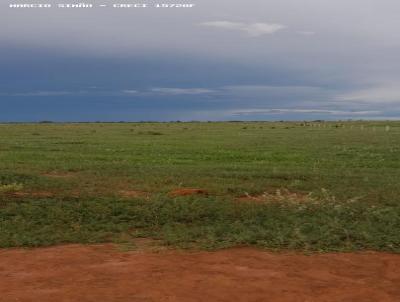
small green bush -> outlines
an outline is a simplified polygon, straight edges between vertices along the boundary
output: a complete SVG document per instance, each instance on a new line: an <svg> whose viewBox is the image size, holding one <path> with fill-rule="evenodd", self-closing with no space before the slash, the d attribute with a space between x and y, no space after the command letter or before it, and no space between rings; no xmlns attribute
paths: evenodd
<svg viewBox="0 0 400 302"><path fill-rule="evenodd" d="M19 191L23 189L23 184L18 183L2 184L0 182L0 193L4 193L11 192Z"/></svg>

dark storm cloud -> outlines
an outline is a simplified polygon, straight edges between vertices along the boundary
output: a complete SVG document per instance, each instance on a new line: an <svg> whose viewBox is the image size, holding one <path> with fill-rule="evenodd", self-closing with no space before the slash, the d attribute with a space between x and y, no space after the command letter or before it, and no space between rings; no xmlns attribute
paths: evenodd
<svg viewBox="0 0 400 302"><path fill-rule="evenodd" d="M95 8L91 10L14 10L10 10L4 2L0 8L0 121L49 119L66 120L221 119L242 119L371 118L394 118L400 116L400 64L397 59L400 48L400 20L397 16L400 2L392 0L356 0L352 1L310 0L273 0L219 1L192 1L198 5L194 8L177 10L131 9L124 10ZM101 3L114 3L108 0Z"/></svg>

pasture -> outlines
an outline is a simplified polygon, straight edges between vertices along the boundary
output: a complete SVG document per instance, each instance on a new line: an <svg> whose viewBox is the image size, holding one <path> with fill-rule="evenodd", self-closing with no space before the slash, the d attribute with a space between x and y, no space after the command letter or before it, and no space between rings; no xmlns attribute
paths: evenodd
<svg viewBox="0 0 400 302"><path fill-rule="evenodd" d="M135 248L135 238L153 238L163 246L214 249L233 246L257 246L274 250L333 251L377 250L400 252L400 122L312 122L140 123L0 124L0 247L43 246L68 243L118 242L127 248Z"/></svg>

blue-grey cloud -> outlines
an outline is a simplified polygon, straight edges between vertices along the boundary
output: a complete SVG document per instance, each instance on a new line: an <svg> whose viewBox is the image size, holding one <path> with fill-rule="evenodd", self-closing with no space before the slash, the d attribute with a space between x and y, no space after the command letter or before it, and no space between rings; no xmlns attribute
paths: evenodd
<svg viewBox="0 0 400 302"><path fill-rule="evenodd" d="M368 116L379 115L383 113L380 111L354 111L332 110L312 109L290 108L275 108L271 109L243 109L235 111L231 114L240 116L245 115L252 115L267 114L265 115L274 114L300 113L303 114L315 114L319 115L322 114L326 115L345 116Z"/></svg>
<svg viewBox="0 0 400 302"><path fill-rule="evenodd" d="M140 92L138 90L126 89L127 90L122 90L122 93L129 95L136 95Z"/></svg>
<svg viewBox="0 0 400 302"><path fill-rule="evenodd" d="M342 118L400 118L400 64L398 57L400 46L399 18L400 2L396 0L307 0L303 1L281 0L216 1L208 0L194 0L196 8L185 10L94 9L68 10L11 10L3 3L0 8L0 120L26 120L49 119L60 120L215 119L271 119ZM235 112L247 112L239 116ZM107 5L114 1L104 0Z"/></svg>
<svg viewBox="0 0 400 302"><path fill-rule="evenodd" d="M350 103L360 103L383 104L396 104L400 105L400 81L397 83L386 83L379 85L372 85L363 89L358 90L350 91L344 94L338 95L336 99L339 101Z"/></svg>
<svg viewBox="0 0 400 302"><path fill-rule="evenodd" d="M43 97L50 96L61 96L66 95L73 94L72 92L64 91L33 91L31 92L25 92L5 93L0 93L0 96L7 97L5 96L30 97L34 97L39 96Z"/></svg>
<svg viewBox="0 0 400 302"><path fill-rule="evenodd" d="M216 91L214 90L203 88L179 88L175 87L171 88L163 87L164 88L157 87L159 88L152 88L151 91L152 92L156 94L167 95L200 95L213 93Z"/></svg>

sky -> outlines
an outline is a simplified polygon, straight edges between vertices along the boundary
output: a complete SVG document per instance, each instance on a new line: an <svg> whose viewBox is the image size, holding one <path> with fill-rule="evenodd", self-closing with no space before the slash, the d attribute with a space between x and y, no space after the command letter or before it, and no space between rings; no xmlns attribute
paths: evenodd
<svg viewBox="0 0 400 302"><path fill-rule="evenodd" d="M3 0L0 5L0 122L69 121L180 121L271 120L345 120L349 119L392 120L400 118L400 19L400 0L196 0L175 2L196 4L193 8L153 8L157 2L152 0L143 2L102 0L85 1L93 4L93 8L70 9L54 7L60 3L79 3L71 1ZM53 8L9 8L9 3L50 3ZM149 8L120 9L111 7L116 3L147 3Z"/></svg>

